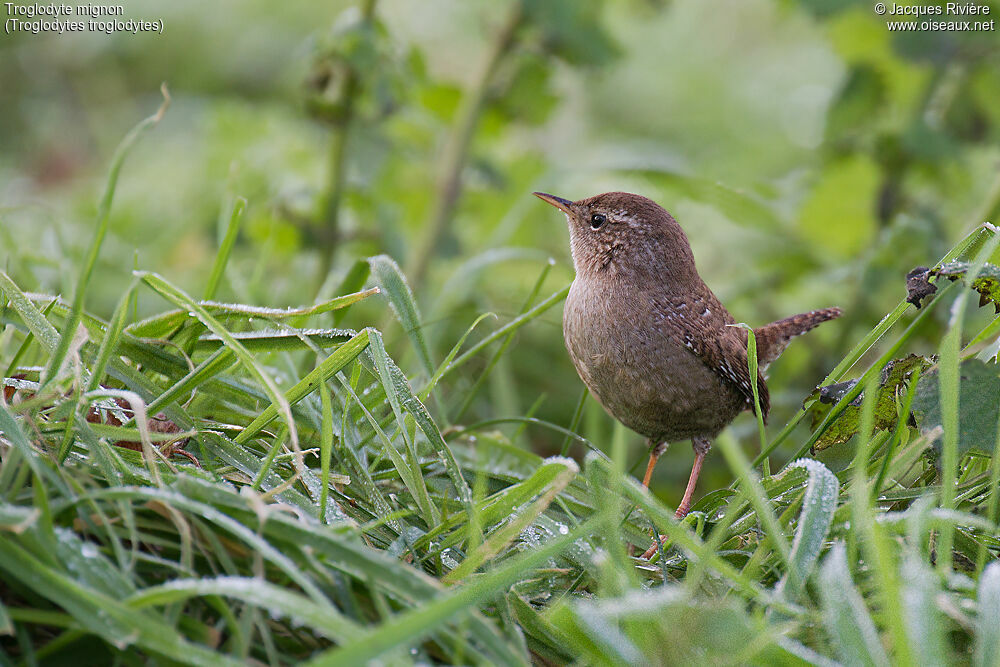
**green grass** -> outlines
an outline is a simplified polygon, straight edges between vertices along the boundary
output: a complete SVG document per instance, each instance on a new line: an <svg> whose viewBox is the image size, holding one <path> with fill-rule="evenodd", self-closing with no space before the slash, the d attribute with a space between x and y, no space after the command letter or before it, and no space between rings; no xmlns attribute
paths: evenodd
<svg viewBox="0 0 1000 667"><path fill-rule="evenodd" d="M105 238L114 186L128 146L152 118L127 137L115 159L89 251L78 271L72 301L30 291L0 271L0 360L13 395L0 409L0 658L5 663L162 661L189 664L335 664L436 662L450 664L665 664L696 661L708 664L998 664L1000 581L996 450L1000 427L966 447L963 366L979 349L962 348L966 288L944 289L899 331L913 309L903 302L857 342L824 382L843 381L876 344L881 354L856 374L860 379L809 431L794 428L817 407L809 404L773 436L758 422L761 454L752 462L730 431L716 441L734 484L698 492L701 499L684 522L627 474L625 432L618 428L605 453L574 433L582 410L565 426L526 415L462 422L471 398L517 349L513 335L562 302L565 287L540 300L547 267L519 310L500 325L479 316L457 340L433 340L402 270L385 254L354 264L335 298L289 310L196 299L166 277L137 269L108 321L86 310L87 289ZM937 386L942 424L908 425L917 379L895 401L900 418L889 430L877 428L875 392L884 363L905 352L921 325L951 307L935 365L923 377ZM854 437L842 446L854 459L842 471L802 458L772 472L758 465L780 446L803 456L864 391ZM417 369L407 376L376 328L339 329L352 306L377 298L393 313ZM557 429L586 456L542 458L513 443L497 426L511 421ZM245 202L236 198L203 297L211 300L224 282ZM964 259L976 275L1000 242L991 228L983 225L941 259ZM161 412L184 436L198 464L170 452L151 418ZM650 563L629 555L646 550L654 531L669 538ZM136 298L159 300L161 312L139 321L134 314ZM87 419L93 405L121 418ZM987 341L996 319L972 341Z"/></svg>

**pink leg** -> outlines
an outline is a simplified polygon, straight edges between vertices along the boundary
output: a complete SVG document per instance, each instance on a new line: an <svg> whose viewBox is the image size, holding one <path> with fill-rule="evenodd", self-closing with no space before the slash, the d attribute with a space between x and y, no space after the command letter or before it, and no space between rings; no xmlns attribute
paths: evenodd
<svg viewBox="0 0 1000 667"><path fill-rule="evenodd" d="M642 483L643 487L648 489L651 476L658 459L665 451L667 447L667 443L660 443L653 445L651 440L651 447L649 460L645 474Z"/></svg>
<svg viewBox="0 0 1000 667"><path fill-rule="evenodd" d="M710 441L706 438L693 438L692 443L695 454L694 460L684 495L674 517L680 519L686 516L690 509L696 486L704 460L710 448ZM643 554L643 558L648 560L657 551L658 545L655 541L652 546ZM659 540L664 543L667 538L661 535Z"/></svg>

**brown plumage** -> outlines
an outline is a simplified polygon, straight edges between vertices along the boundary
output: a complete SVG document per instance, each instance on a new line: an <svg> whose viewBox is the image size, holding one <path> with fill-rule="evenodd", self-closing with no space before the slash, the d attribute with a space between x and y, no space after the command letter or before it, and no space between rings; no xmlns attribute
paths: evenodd
<svg viewBox="0 0 1000 667"><path fill-rule="evenodd" d="M766 418L770 405L768 387L760 372L751 380L748 363L747 335L697 273L689 242L682 228L666 210L643 196L613 191L574 202L542 193L535 194L566 213L576 274L564 309L564 336L568 352L582 380L605 409L625 425L650 439L652 451L644 482L647 486L654 464L669 442L691 438L697 455L685 496L676 514L686 514L702 462L712 439L742 411L753 407L753 382L757 387L761 409ZM755 329L760 371L777 358L792 338L841 313L836 307L790 317Z"/></svg>

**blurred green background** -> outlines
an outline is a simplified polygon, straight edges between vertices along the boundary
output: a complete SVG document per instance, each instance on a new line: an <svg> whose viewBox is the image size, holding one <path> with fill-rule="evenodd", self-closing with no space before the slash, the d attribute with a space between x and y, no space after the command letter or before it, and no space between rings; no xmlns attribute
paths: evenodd
<svg viewBox="0 0 1000 667"><path fill-rule="evenodd" d="M517 315L551 256L556 262L542 289L542 297L566 285L573 276L563 218L529 194L538 189L575 199L610 190L630 190L656 199L678 218L691 240L701 273L738 320L757 325L804 310L839 304L846 317L796 342L771 369L772 428L784 423L839 358L905 295L903 275L914 266L932 264L973 226L1000 213L1000 39L995 32L892 34L868 2L746 0L702 1L467 0L303 2L132 0L123 17L165 21L163 34L3 35L0 42L0 260L21 287L70 295L75 272L66 270L90 243L96 206L114 147L129 127L158 107L160 82L168 83L173 103L160 125L129 154L112 211L112 225L86 307L108 316L135 266L157 271L195 294L205 284L234 196L250 202L221 299L274 306L301 305L331 294L356 259L384 252L397 259L412 281L438 363L480 313L493 311L501 323ZM559 307L521 331L460 420L457 414L488 356L450 378L434 411L445 425L528 414L568 428L582 389L563 349ZM502 435L544 454L560 450L563 436L545 428L504 426ZM658 468L657 490L677 494L691 459L685 443ZM613 423L589 400L579 432L607 448ZM356 308L344 324L355 327L390 323L386 303L372 299ZM386 332L393 356L417 370L399 327ZM756 448L755 423L746 415L731 427L749 449ZM704 489L726 481L721 461L710 459ZM937 320L917 341L931 351L943 325ZM144 293L139 315L166 307ZM632 460L643 459L643 442L629 434Z"/></svg>

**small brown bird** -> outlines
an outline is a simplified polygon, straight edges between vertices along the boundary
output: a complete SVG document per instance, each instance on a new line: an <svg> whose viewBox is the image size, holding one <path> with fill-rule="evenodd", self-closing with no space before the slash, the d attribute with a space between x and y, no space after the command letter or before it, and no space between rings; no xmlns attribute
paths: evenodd
<svg viewBox="0 0 1000 667"><path fill-rule="evenodd" d="M670 213L646 197L622 192L610 192L574 202L537 191L535 195L566 213L576 276L566 299L563 324L566 347L580 377L597 400L615 419L649 439L650 457L642 484L647 487L655 464L670 442L691 438L695 456L686 490L675 515L679 518L687 515L701 467L712 439L742 411L753 408L752 382L756 382L761 410L766 418L770 406L768 388L760 372L779 356L792 338L842 314L839 308L828 308L786 318L755 329L759 370L756 378L750 378L748 362L748 336L699 276L686 234Z"/></svg>

